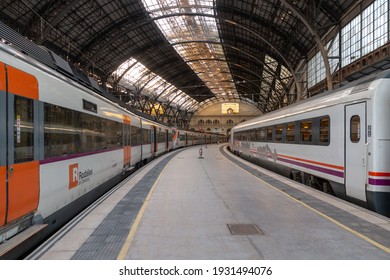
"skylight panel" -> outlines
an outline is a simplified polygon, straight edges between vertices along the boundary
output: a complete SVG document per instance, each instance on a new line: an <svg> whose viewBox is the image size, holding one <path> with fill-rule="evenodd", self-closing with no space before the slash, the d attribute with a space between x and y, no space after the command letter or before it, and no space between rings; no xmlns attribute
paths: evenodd
<svg viewBox="0 0 390 280"><path fill-rule="evenodd" d="M155 21L167 39L192 69L212 91L216 97L221 97L238 98L238 94L225 58L220 39L214 14L213 0L141 0L152 17L168 16ZM202 73L213 73L206 76ZM170 14L178 14L174 16L169 17Z"/></svg>
<svg viewBox="0 0 390 280"><path fill-rule="evenodd" d="M152 72L136 59L132 58L125 62L116 70L115 74L118 76L123 76L120 82L121 86L127 87L130 85L136 85L159 101L168 103L176 107L186 109L190 108L195 111L198 107L198 102L156 74ZM173 92L177 98L171 98Z"/></svg>

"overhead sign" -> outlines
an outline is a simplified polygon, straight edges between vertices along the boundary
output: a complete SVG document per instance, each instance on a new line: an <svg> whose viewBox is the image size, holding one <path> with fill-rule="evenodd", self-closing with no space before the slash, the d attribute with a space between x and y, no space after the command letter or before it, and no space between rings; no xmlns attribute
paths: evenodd
<svg viewBox="0 0 390 280"><path fill-rule="evenodd" d="M221 113L224 114L238 114L239 112L239 103L222 103L221 109Z"/></svg>

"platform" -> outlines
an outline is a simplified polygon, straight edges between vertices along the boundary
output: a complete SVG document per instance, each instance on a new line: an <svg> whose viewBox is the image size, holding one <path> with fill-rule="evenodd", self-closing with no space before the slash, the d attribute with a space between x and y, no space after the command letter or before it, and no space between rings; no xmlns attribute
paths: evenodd
<svg viewBox="0 0 390 280"><path fill-rule="evenodd" d="M390 260L390 219L287 179L242 160L226 151L226 145L212 145L203 148L203 158L199 158L199 147L192 147L167 154L153 161L116 189L88 209L27 259L99 259L182 260L265 259L270 260L311 259L328 260L379 259Z"/></svg>

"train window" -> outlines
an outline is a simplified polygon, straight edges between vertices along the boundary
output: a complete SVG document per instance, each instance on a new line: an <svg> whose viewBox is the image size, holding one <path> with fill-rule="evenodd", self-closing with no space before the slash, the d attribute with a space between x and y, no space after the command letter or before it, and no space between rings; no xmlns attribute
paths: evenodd
<svg viewBox="0 0 390 280"><path fill-rule="evenodd" d="M358 143L360 140L360 117L357 115L355 115L351 117L350 126L350 138L351 142L356 143Z"/></svg>
<svg viewBox="0 0 390 280"><path fill-rule="evenodd" d="M111 148L123 147L123 124L96 116L49 104L44 104L44 153L45 159L60 156L106 149Z"/></svg>
<svg viewBox="0 0 390 280"><path fill-rule="evenodd" d="M306 121L301 121L300 126L300 141L306 143L310 143L312 140L312 121L310 120Z"/></svg>
<svg viewBox="0 0 390 280"><path fill-rule="evenodd" d="M254 141L259 142L260 140L260 129L255 129L255 137Z"/></svg>
<svg viewBox="0 0 390 280"><path fill-rule="evenodd" d="M260 130L260 141L265 141L265 130L266 129L262 128Z"/></svg>
<svg viewBox="0 0 390 280"><path fill-rule="evenodd" d="M32 161L34 159L33 150L34 141L33 126L33 101L34 100L19 96L15 96L14 105L14 122L15 120L14 129L14 162L19 163L28 161Z"/></svg>
<svg viewBox="0 0 390 280"><path fill-rule="evenodd" d="M280 142L283 140L283 125L276 125L275 128L275 141Z"/></svg>
<svg viewBox="0 0 390 280"><path fill-rule="evenodd" d="M142 129L142 145L151 144L151 130L147 129Z"/></svg>
<svg viewBox="0 0 390 280"><path fill-rule="evenodd" d="M286 140L288 142L294 142L295 140L295 124L293 123L289 123L288 125L287 123L287 127Z"/></svg>
<svg viewBox="0 0 390 280"><path fill-rule="evenodd" d="M126 124L123 125L124 137L124 146L130 146L130 125Z"/></svg>
<svg viewBox="0 0 390 280"><path fill-rule="evenodd" d="M330 123L329 121L329 117L325 117L320 119L320 143L325 144L329 143L329 127Z"/></svg>
<svg viewBox="0 0 390 280"><path fill-rule="evenodd" d="M253 141L251 142L256 141L256 131L257 130L253 129L251 131L251 136L250 141Z"/></svg>
<svg viewBox="0 0 390 280"><path fill-rule="evenodd" d="M273 133L272 129L273 131L272 127L268 127L267 130L267 141L272 141L273 137Z"/></svg>
<svg viewBox="0 0 390 280"><path fill-rule="evenodd" d="M97 151L95 150L114 148L123 146L123 125L120 123L85 113L76 112L75 116L79 115L78 116L81 126L79 127L77 132L80 143L77 143L78 147L82 152Z"/></svg>
<svg viewBox="0 0 390 280"><path fill-rule="evenodd" d="M158 131L157 134L157 141L158 143L162 143L166 141L166 136L165 132L161 131Z"/></svg>
<svg viewBox="0 0 390 280"><path fill-rule="evenodd" d="M141 132L141 128L135 126L131 126L131 146L137 146L141 145L142 140L141 139L142 135Z"/></svg>
<svg viewBox="0 0 390 280"><path fill-rule="evenodd" d="M81 132L79 132L80 125L78 115L76 118L75 115L76 111L61 107L49 104L44 104L44 154L45 159L65 155L73 154L80 151L80 136Z"/></svg>

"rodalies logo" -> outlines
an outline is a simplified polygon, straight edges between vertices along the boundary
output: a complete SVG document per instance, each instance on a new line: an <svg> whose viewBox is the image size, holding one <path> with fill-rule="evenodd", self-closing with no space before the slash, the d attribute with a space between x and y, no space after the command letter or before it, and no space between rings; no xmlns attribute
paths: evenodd
<svg viewBox="0 0 390 280"><path fill-rule="evenodd" d="M89 181L91 175L93 175L93 171L92 169L88 169L81 172L79 172L78 164L73 164L69 166L69 189L75 188L76 187L88 181Z"/></svg>

